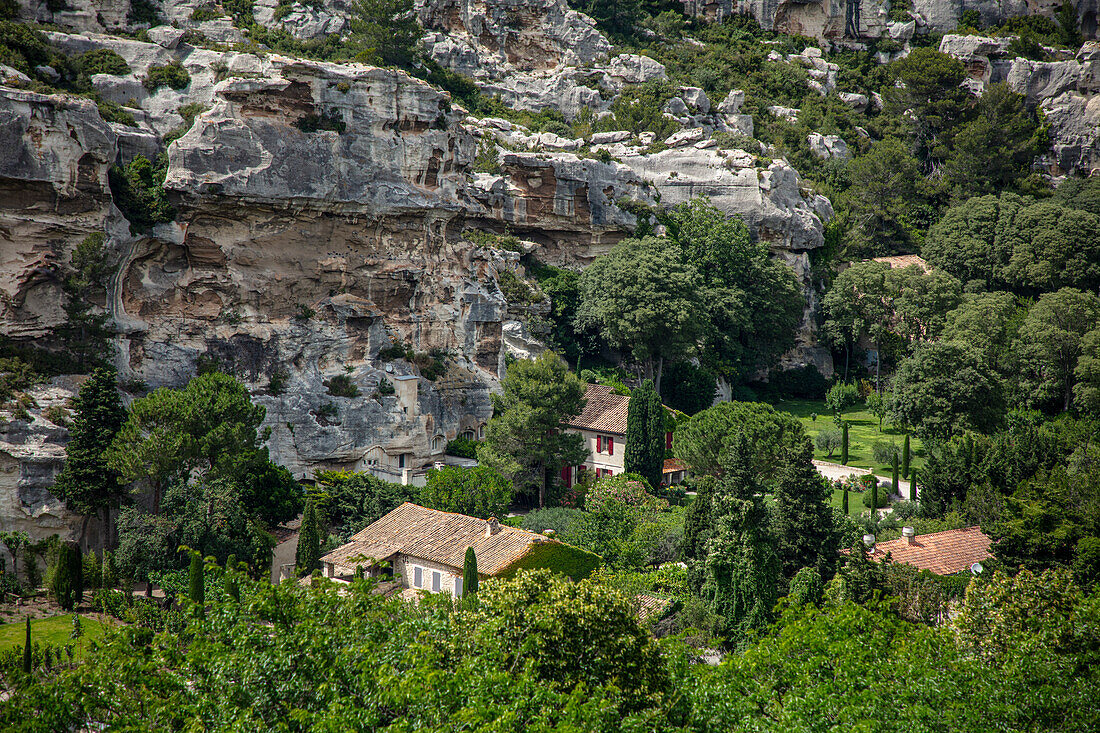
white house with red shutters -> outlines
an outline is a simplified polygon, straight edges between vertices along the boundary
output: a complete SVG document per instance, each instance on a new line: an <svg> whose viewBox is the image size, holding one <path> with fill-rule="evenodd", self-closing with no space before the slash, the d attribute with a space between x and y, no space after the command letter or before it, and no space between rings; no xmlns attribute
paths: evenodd
<svg viewBox="0 0 1100 733"><path fill-rule="evenodd" d="M565 428L569 431L583 435L590 456L583 465L564 467L560 478L566 487L571 487L578 479L581 472L588 470L596 472L597 478L624 473L625 443L627 423L629 396L615 394L610 386L589 384L585 392L586 406L581 413L567 422ZM671 447L671 432L666 437L666 447Z"/></svg>

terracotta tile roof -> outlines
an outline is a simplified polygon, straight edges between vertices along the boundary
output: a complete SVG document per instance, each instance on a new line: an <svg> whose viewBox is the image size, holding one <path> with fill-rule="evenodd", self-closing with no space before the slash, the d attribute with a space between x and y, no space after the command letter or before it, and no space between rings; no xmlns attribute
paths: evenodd
<svg viewBox="0 0 1100 733"><path fill-rule="evenodd" d="M663 466L663 473L672 473L686 470L686 464L681 460L673 458L674 459L664 459Z"/></svg>
<svg viewBox="0 0 1100 733"><path fill-rule="evenodd" d="M352 537L348 543L321 558L322 562L332 563L345 572L353 572L356 564L367 565L360 557L384 560L398 553L451 566L462 569L467 546L475 549L480 574L492 575L508 567L526 554L532 544L556 541L542 535L501 524L496 534L486 537L487 521L469 516L430 509L406 502Z"/></svg>
<svg viewBox="0 0 1100 733"><path fill-rule="evenodd" d="M973 563L980 562L992 557L990 550L991 540L978 526L915 536L911 545L905 537L877 544L873 553L868 554L869 558L879 562L889 553L893 561L906 564L941 575L949 575L968 570Z"/></svg>
<svg viewBox="0 0 1100 733"><path fill-rule="evenodd" d="M566 425L573 428L617 435L625 435L627 427L627 418L629 397L615 394L610 386L589 384L585 393L586 405L581 414L568 421Z"/></svg>
<svg viewBox="0 0 1100 733"><path fill-rule="evenodd" d="M660 598L646 594L637 594L635 598L636 609L635 614L637 619L643 623L653 618L659 618L663 616L671 605L671 600Z"/></svg>
<svg viewBox="0 0 1100 733"><path fill-rule="evenodd" d="M917 255L898 255L894 256L886 256L873 258L873 261L886 264L893 269L899 269L915 265L920 266L926 273L931 271L931 267L924 259Z"/></svg>

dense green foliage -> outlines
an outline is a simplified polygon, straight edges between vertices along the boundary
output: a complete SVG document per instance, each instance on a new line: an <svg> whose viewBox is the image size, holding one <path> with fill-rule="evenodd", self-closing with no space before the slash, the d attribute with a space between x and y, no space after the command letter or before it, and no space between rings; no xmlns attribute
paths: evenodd
<svg viewBox="0 0 1100 733"><path fill-rule="evenodd" d="M130 223L131 229L135 232L148 232L157 224L172 221L176 214L168 201L163 185L167 172L167 159L162 155L155 164L139 154L127 165L112 167L109 172L109 180L115 203Z"/></svg>
<svg viewBox="0 0 1100 733"><path fill-rule="evenodd" d="M426 485L421 491L420 502L423 506L485 519L492 517L504 518L515 492L512 483L493 468L486 466L467 468L445 466L428 472Z"/></svg>
<svg viewBox="0 0 1100 733"><path fill-rule="evenodd" d="M125 494L118 473L109 466L106 457L107 452L126 419L126 412L122 405L117 388L115 373L107 369L96 369L82 386L72 405L74 416L69 428L70 440L66 446L66 462L50 492L64 501L71 510L84 515L98 515L103 513L108 536L111 532L111 511Z"/></svg>
<svg viewBox="0 0 1100 733"><path fill-rule="evenodd" d="M582 464L588 456L582 435L559 431L559 426L569 418L580 414L584 406L585 385L555 353L546 351L536 359L513 362L502 382L500 395L494 395L495 415L488 425L485 440L479 448L479 459L513 481L518 491L525 493L533 492L539 506L545 506L553 475L563 467Z"/></svg>

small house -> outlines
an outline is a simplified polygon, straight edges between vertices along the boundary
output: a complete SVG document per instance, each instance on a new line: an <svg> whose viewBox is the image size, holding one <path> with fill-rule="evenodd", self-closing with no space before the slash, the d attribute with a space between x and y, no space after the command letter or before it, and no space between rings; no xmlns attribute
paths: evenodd
<svg viewBox="0 0 1100 733"><path fill-rule="evenodd" d="M509 575L521 569L550 568L576 579L586 577L599 563L598 556L542 534L503 525L494 518L487 520L428 508L406 502L353 536L349 542L320 558L324 575L334 580L349 582L359 570L366 575L388 580L405 589L448 593L460 598L463 594L463 572L466 550L473 547L477 560L479 578Z"/></svg>
<svg viewBox="0 0 1100 733"><path fill-rule="evenodd" d="M973 565L991 558L991 539L981 531L979 526L944 531L917 536L912 527L903 527L901 538L876 544L865 554L870 559L880 563L889 555L892 561L909 565L921 570L927 570L935 574L946 576L969 571ZM850 550L842 550L841 554L850 554Z"/></svg>

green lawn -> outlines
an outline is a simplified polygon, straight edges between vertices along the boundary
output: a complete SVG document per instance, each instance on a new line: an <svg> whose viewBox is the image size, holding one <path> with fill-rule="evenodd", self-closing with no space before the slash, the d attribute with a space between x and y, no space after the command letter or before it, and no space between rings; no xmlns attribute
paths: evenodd
<svg viewBox="0 0 1100 733"><path fill-rule="evenodd" d="M76 649L76 656L80 656L89 641L103 636L105 626L102 622L82 616L81 621L84 634L78 643L70 639L72 628L72 613L43 619L34 618L31 622L32 642L61 646L73 643ZM25 637L25 621L20 621L0 625L0 651L23 645Z"/></svg>
<svg viewBox="0 0 1100 733"><path fill-rule="evenodd" d="M880 433L877 417L865 410L862 404L843 413L842 417L850 423L849 436L849 460L847 465L870 469L879 475L890 476L890 465L874 464L871 445L879 441L887 442L894 441L901 448L905 434L885 420ZM837 427L823 401L788 399L774 402L775 409L791 414L801 421L812 441L822 429ZM921 468L924 464L925 452L921 439L911 435L911 466ZM815 458L840 463L840 452L839 447L830 458L815 446ZM816 420L811 419L811 415L816 413Z"/></svg>

